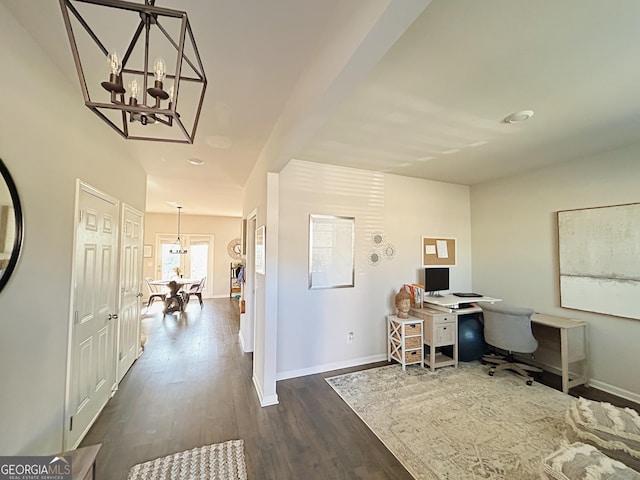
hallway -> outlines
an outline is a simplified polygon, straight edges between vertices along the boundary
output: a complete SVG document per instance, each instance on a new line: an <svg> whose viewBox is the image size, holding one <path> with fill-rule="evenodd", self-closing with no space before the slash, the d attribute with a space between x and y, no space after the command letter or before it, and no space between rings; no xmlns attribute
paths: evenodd
<svg viewBox="0 0 640 480"><path fill-rule="evenodd" d="M251 380L252 362L251 354L243 354L238 340L239 314L237 301L226 299L208 299L201 310L196 300L190 303L182 320L168 314L163 320L158 301L142 321L142 329L148 335L145 350L122 381L118 390L80 445L103 444L97 460L97 478L101 480L123 480L134 464L204 445L234 439L244 439L248 478L256 480L326 479L412 479L406 471L375 436L332 390L324 380L324 375L315 375L278 382L279 405L261 409Z"/></svg>

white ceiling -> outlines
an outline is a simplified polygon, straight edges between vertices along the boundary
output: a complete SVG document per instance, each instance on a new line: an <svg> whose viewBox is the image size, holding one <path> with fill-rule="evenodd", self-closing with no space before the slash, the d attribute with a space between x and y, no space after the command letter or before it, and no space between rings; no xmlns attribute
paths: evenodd
<svg viewBox="0 0 640 480"><path fill-rule="evenodd" d="M261 155L276 172L291 158L420 177L469 185L557 162L581 157L638 141L640 118L640 3L636 0L538 0L534 2L522 0L330 0L157 0L157 6L187 10L209 83L194 145L121 140L148 173L147 212L174 212L168 200L182 205L184 214L241 215L242 187ZM83 101L57 1L0 0L57 64ZM505 124L501 119L523 108L536 111L533 117L523 124ZM185 162L192 157L206 161L202 167L192 167ZM105 125L105 135L118 135Z"/></svg>

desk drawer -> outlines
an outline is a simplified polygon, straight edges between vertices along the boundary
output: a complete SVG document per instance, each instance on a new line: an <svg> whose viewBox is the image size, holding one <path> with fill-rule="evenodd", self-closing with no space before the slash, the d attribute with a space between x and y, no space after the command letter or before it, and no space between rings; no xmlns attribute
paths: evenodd
<svg viewBox="0 0 640 480"><path fill-rule="evenodd" d="M441 346L452 345L456 343L455 332L455 322L453 323L442 324L440 325L436 325L435 332L435 347Z"/></svg>
<svg viewBox="0 0 640 480"><path fill-rule="evenodd" d="M437 325L438 324L450 323L455 322L455 314L450 314L442 313L444 314L433 315L433 323Z"/></svg>

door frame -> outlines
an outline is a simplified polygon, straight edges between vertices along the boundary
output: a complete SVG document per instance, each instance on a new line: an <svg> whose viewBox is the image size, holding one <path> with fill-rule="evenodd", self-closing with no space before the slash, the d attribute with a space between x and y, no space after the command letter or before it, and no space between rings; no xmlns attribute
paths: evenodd
<svg viewBox="0 0 640 480"><path fill-rule="evenodd" d="M181 234L181 239L184 247L189 251L192 239L196 241L207 240L209 246L209 250L205 288L202 293L203 298L213 298L214 287L215 263L215 238L213 234ZM175 234L170 234L156 233L154 241L155 243L155 254L153 258L154 264L153 270L155 278L160 278L162 275L162 267L161 262L162 250L161 246L164 240L169 240L172 244L175 240ZM190 276L185 270L184 275ZM185 257L189 256L190 252L183 256ZM180 263L184 268L184 261ZM190 261L190 257L187 259Z"/></svg>
<svg viewBox="0 0 640 480"><path fill-rule="evenodd" d="M255 290L256 286L255 275L255 231L257 227L257 208L248 214L247 218L245 279L244 293L245 307L245 313L241 315L240 328L239 335L242 348L245 353L253 352L255 343L255 323L256 313Z"/></svg>

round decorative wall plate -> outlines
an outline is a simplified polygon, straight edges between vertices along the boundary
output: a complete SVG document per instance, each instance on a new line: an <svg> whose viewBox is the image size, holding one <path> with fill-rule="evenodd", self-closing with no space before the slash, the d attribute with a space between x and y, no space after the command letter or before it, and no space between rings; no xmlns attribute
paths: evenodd
<svg viewBox="0 0 640 480"><path fill-rule="evenodd" d="M396 252L396 248L395 245L389 243L385 245L382 249L383 254L386 259L391 261L394 257Z"/></svg>
<svg viewBox="0 0 640 480"><path fill-rule="evenodd" d="M383 244L384 240L384 236L382 232L377 232L372 235L371 240L372 244L377 245L379 246Z"/></svg>
<svg viewBox="0 0 640 480"><path fill-rule="evenodd" d="M378 251L374 250L373 250L368 253L367 258L369 264L373 266L375 266L379 265L382 259L381 255Z"/></svg>
<svg viewBox="0 0 640 480"><path fill-rule="evenodd" d="M241 259L242 253L241 238L237 238L230 241L227 246L227 250L230 257L237 260Z"/></svg>

